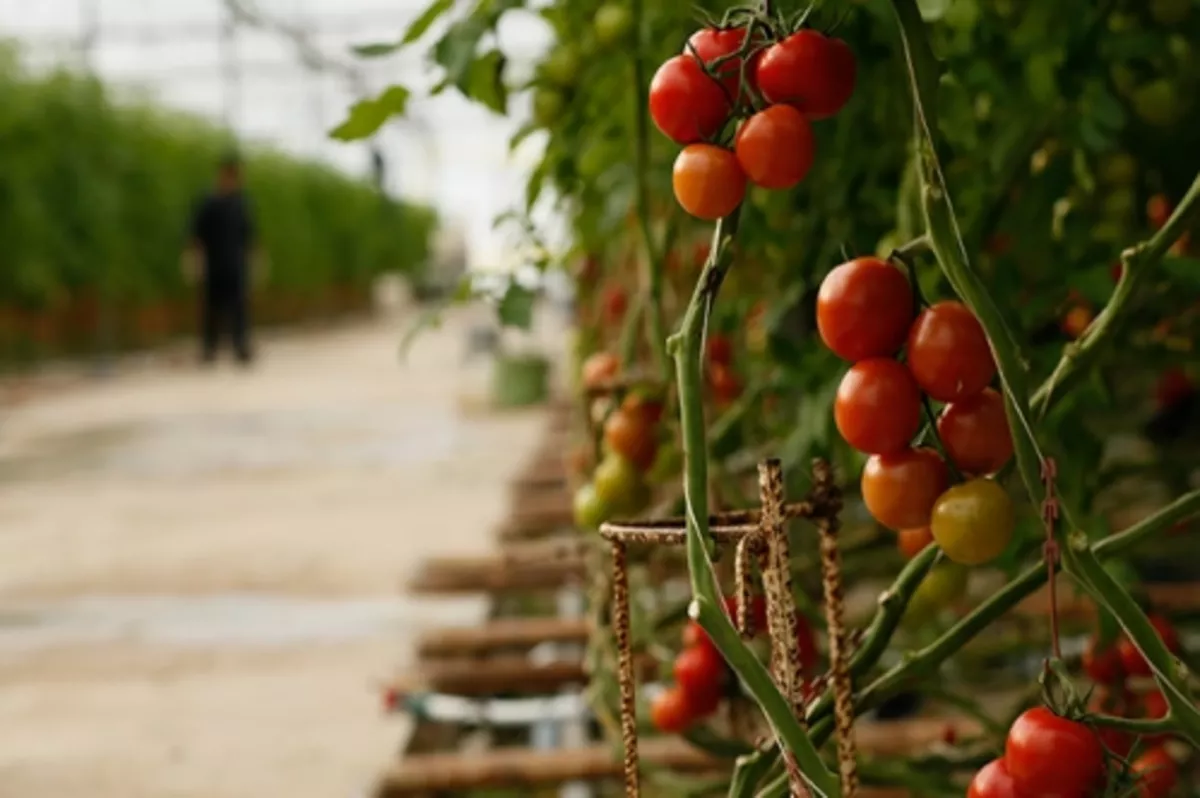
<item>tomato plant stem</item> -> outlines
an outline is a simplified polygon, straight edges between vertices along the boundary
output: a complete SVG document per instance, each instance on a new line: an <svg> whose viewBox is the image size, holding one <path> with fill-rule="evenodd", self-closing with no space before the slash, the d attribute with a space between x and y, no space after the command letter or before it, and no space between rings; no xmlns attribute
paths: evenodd
<svg viewBox="0 0 1200 798"><path fill-rule="evenodd" d="M677 334L672 338L671 347L676 365L684 462L684 486L688 565L694 599L689 613L706 631L718 649L762 709L782 747L791 754L816 798L837 798L841 790L785 697L780 693L765 667L745 644L724 610L710 556L707 443L703 404L703 356L709 315L722 281L733 260L732 242L740 220L739 211L716 224L710 255L699 278Z"/></svg>
<svg viewBox="0 0 1200 798"><path fill-rule="evenodd" d="M1068 344L1059 362L1049 377L1034 393L1030 403L1034 410L1043 413L1051 406L1057 391L1059 396L1092 366L1101 352L1117 335L1137 289L1145 277L1162 259L1174 244L1200 215L1200 176L1199 174L1166 223L1149 239L1125 251L1121 257L1123 268L1121 276L1108 304L1092 323L1081 342Z"/></svg>

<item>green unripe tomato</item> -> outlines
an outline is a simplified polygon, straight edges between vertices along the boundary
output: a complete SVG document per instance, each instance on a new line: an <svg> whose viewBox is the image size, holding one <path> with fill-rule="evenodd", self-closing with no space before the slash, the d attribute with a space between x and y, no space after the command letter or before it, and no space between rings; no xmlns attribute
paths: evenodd
<svg viewBox="0 0 1200 798"><path fill-rule="evenodd" d="M582 529L594 530L598 528L611 517L611 509L597 494L595 486L589 483L582 486L576 491L573 501L573 513L576 526Z"/></svg>
<svg viewBox="0 0 1200 798"><path fill-rule="evenodd" d="M535 92L533 98L533 113L534 121L539 127L548 128L556 124L562 116L566 106L565 96L559 91L546 87L539 87Z"/></svg>
<svg viewBox="0 0 1200 798"><path fill-rule="evenodd" d="M1136 182L1138 166L1136 159L1130 153L1118 152L1105 156L1100 162L1098 168L1098 176L1102 184L1113 186L1128 186Z"/></svg>
<svg viewBox="0 0 1200 798"><path fill-rule="evenodd" d="M910 627L926 623L935 618L942 611L961 599L966 592L969 574L969 568L944 560L932 569L913 594L903 618L903 625Z"/></svg>
<svg viewBox="0 0 1200 798"><path fill-rule="evenodd" d="M541 65L541 72L544 78L551 83L562 88L570 88L574 86L578 79L581 68L581 59L576 49L569 47L561 46L554 49Z"/></svg>
<svg viewBox="0 0 1200 798"><path fill-rule="evenodd" d="M597 42L603 47L612 47L623 41L631 30L633 21L631 11L623 5L617 2L609 2L599 8L595 15L593 22Z"/></svg>
<svg viewBox="0 0 1200 798"><path fill-rule="evenodd" d="M615 513L624 513L635 512L635 507L642 498L642 479L635 466L623 457L610 451L597 467L593 476L596 495Z"/></svg>
<svg viewBox="0 0 1200 798"><path fill-rule="evenodd" d="M1149 82L1133 90L1131 99L1136 113L1143 122L1156 127L1167 127L1175 123L1180 115L1180 98L1175 88L1169 81L1160 78Z"/></svg>

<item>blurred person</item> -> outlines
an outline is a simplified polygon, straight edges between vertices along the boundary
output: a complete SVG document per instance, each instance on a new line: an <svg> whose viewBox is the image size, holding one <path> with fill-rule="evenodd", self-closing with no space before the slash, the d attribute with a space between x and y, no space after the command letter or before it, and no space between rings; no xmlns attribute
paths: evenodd
<svg viewBox="0 0 1200 798"><path fill-rule="evenodd" d="M256 245L254 224L251 209L243 190L242 163L236 154L224 157L218 167L215 189L198 202L191 223L191 239L183 261L184 273L201 284L200 306L201 359L205 364L215 362L221 336L227 331L231 339L235 355L241 364L249 366L255 355L251 346L249 301L251 285L250 273L255 261L263 261Z"/></svg>

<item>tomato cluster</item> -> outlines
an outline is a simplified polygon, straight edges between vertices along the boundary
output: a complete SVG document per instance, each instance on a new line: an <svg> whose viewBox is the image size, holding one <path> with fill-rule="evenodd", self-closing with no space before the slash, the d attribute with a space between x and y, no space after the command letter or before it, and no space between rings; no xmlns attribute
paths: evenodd
<svg viewBox="0 0 1200 798"><path fill-rule="evenodd" d="M1008 546L1015 522L1012 502L999 484L985 477L1003 468L1014 452L1002 395L989 386L997 371L983 327L966 305L955 301L938 302L916 313L914 293L905 274L889 262L875 257L861 257L837 266L823 280L817 298L817 327L824 344L852 365L837 390L834 411L836 427L848 444L870 456L860 480L864 504L877 522L904 535L902 545L910 554L923 548L926 536L934 538L954 563L980 566L996 557ZM936 449L912 445L921 423L923 394L945 405L935 427L949 459L969 480L951 487L949 468ZM904 362L895 358L903 348Z"/></svg>
<svg viewBox="0 0 1200 798"><path fill-rule="evenodd" d="M1128 755L1131 744L1115 743L1111 730L1096 730L1080 722L1062 717L1043 707L1036 707L1021 714L1009 729L1003 756L991 762L976 773L968 789L967 798L1038 798L1043 795L1061 798L1088 798L1101 794L1108 772L1107 751L1122 759ZM1127 774L1135 786L1137 798L1166 798L1178 782L1178 767L1167 751L1156 743L1133 761Z"/></svg>
<svg viewBox="0 0 1200 798"><path fill-rule="evenodd" d="M626 394L620 405L606 417L603 429L604 455L592 474L592 480L578 489L574 498L574 520L580 528L594 529L613 517L639 512L648 504L651 490L646 475L653 470L660 453L659 428L664 406L656 396L634 391ZM582 366L582 379L585 387L593 390L607 388L620 372L620 362L613 354L601 352L593 355Z"/></svg>
<svg viewBox="0 0 1200 798"><path fill-rule="evenodd" d="M855 55L844 41L804 28L775 43L758 36L748 40L747 27L703 28L692 35L681 53L662 63L650 84L649 114L660 131L683 147L673 167L673 185L676 198L687 212L700 219L715 220L730 214L742 203L749 181L767 189L789 190L803 180L814 162L815 138L810 122L837 114L853 94L857 70ZM725 134L731 120L740 120L730 148Z"/></svg>

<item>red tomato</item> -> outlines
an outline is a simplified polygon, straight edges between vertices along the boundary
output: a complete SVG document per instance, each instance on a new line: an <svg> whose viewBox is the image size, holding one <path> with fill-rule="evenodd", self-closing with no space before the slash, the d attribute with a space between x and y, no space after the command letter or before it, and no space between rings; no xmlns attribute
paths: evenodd
<svg viewBox="0 0 1200 798"><path fill-rule="evenodd" d="M1184 371L1179 368L1173 368L1164 372L1160 377L1156 386L1156 400L1159 410L1173 407L1191 396L1195 391L1195 386Z"/></svg>
<svg viewBox="0 0 1200 798"><path fill-rule="evenodd" d="M884 358L874 358L861 361L852 366L839 385L834 406L835 422L840 434L853 447L867 454L887 454L906 449L920 426L921 404L919 391L909 371L896 361Z"/></svg>
<svg viewBox="0 0 1200 798"><path fill-rule="evenodd" d="M1044 707L1036 707L1025 712L1014 722L1007 735L1004 759L1018 791L1045 798L1086 798L1101 781L1105 773L1105 758L1103 746L1095 732L1086 725L1060 717Z"/></svg>
<svg viewBox="0 0 1200 798"><path fill-rule="evenodd" d="M1152 672L1148 663L1130 638L1123 636L1118 643L1118 650L1125 673L1131 676L1149 676ZM1168 651L1176 654L1180 649L1180 641L1169 619L1157 614L1150 614L1149 619Z"/></svg>
<svg viewBox="0 0 1200 798"><path fill-rule="evenodd" d="M612 381L620 372L620 361L616 355L606 352L597 352L592 355L583 363L581 373L583 385L587 388L593 389Z"/></svg>
<svg viewBox="0 0 1200 798"><path fill-rule="evenodd" d="M683 52L699 58L706 65L711 65L720 58L727 58L715 69L730 99L737 100L740 95L740 78L742 66L742 58L734 56L741 50L746 32L744 28L704 28L691 35Z"/></svg>
<svg viewBox="0 0 1200 798"><path fill-rule="evenodd" d="M800 112L788 105L773 105L753 115L739 128L735 138L735 151L738 162L750 181L764 188L782 190L792 188L801 182L811 167L814 159L815 141L809 122Z"/></svg>
<svg viewBox="0 0 1200 798"><path fill-rule="evenodd" d="M1097 726L1095 730L1102 744L1107 751L1117 756L1126 757L1134 744L1134 737L1128 733L1111 727ZM1120 693L1114 693L1102 687L1093 692L1088 704L1088 712L1119 715L1123 713L1125 701L1123 695L1124 691L1122 686Z"/></svg>
<svg viewBox="0 0 1200 798"><path fill-rule="evenodd" d="M661 420L665 406L661 398L634 391L626 395L621 405L621 411L627 413L638 414L642 416L649 425L657 425Z"/></svg>
<svg viewBox="0 0 1200 798"><path fill-rule="evenodd" d="M803 615L798 613L796 623L796 637L799 662L802 674L807 677L815 675L820 662L820 651L815 633L808 619Z"/></svg>
<svg viewBox="0 0 1200 798"><path fill-rule="evenodd" d="M677 686L696 704L705 705L710 695L715 693L719 695L727 674L725 662L719 651L713 645L699 645L683 650L676 658L673 671Z"/></svg>
<svg viewBox="0 0 1200 798"><path fill-rule="evenodd" d="M690 214L705 221L714 221L732 213L743 200L746 188L746 178L733 152L714 145L699 143L687 145L677 156L673 170L673 187L677 202Z"/></svg>
<svg viewBox="0 0 1200 798"><path fill-rule="evenodd" d="M1177 764L1165 749L1159 746L1148 750L1132 763L1131 769L1138 781L1138 798L1165 798L1176 786L1179 776Z"/></svg>
<svg viewBox="0 0 1200 798"><path fill-rule="evenodd" d="M761 595L755 595L751 597L749 619L752 636L756 636L765 632L767 627L767 611L765 597ZM697 622L689 620L683 631L682 641L685 648L689 648L701 645L713 646L707 634ZM737 596L729 596L724 599L726 613L736 626L738 606Z"/></svg>
<svg viewBox="0 0 1200 798"><path fill-rule="evenodd" d="M773 103L785 103L793 106L808 116L817 119L833 116L843 108L854 92L857 68L854 54L846 43L836 38L828 38L815 30L802 30L769 47L764 51L755 71L756 83L766 99Z"/></svg>
<svg viewBox="0 0 1200 798"><path fill-rule="evenodd" d="M898 532L898 547L902 555L907 559L912 559L934 541L930 528L926 526L916 529L902 530Z"/></svg>
<svg viewBox="0 0 1200 798"><path fill-rule="evenodd" d="M610 415L605 424L604 431L605 440L610 450L618 454L643 471L649 468L654 462L658 446L654 427L643 414L618 410Z"/></svg>
<svg viewBox="0 0 1200 798"><path fill-rule="evenodd" d="M992 761L976 773L969 786L966 798L1033 798L1019 792L1003 758Z"/></svg>
<svg viewBox="0 0 1200 798"><path fill-rule="evenodd" d="M825 345L841 358L853 362L869 358L891 356L903 345L914 317L912 288L903 272L880 258L862 257L837 266L822 280L817 299L817 321L818 331Z"/></svg>
<svg viewBox="0 0 1200 798"><path fill-rule="evenodd" d="M867 460L861 479L861 490L863 501L871 515L882 525L896 531L929 526L933 505L949 485L949 474L945 462L935 450L927 448L910 449L889 454L872 456Z"/></svg>
<svg viewBox="0 0 1200 798"><path fill-rule="evenodd" d="M934 399L944 402L955 402L981 393L995 375L996 368L987 338L977 318L963 303L955 301L943 301L929 307L918 316L909 333L907 344L907 363L918 385Z"/></svg>
<svg viewBox="0 0 1200 798"><path fill-rule="evenodd" d="M730 104L722 85L707 75L697 60L689 55L678 55L666 61L658 70L652 79L649 91L649 107L651 117L661 132L679 144L689 144L709 138L718 132L728 119Z"/></svg>
<svg viewBox="0 0 1200 798"><path fill-rule="evenodd" d="M668 689L657 695L652 702L650 708L652 724L661 731L669 733L679 733L691 726L697 718L687 695L677 686Z"/></svg>
<svg viewBox="0 0 1200 798"><path fill-rule="evenodd" d="M1151 225L1156 230L1164 226L1169 219L1174 209L1170 200L1164 195L1160 193L1153 196L1148 200L1146 208L1147 218Z"/></svg>
<svg viewBox="0 0 1200 798"><path fill-rule="evenodd" d="M1084 670L1092 680L1101 685L1111 685L1120 683L1123 678L1121 659L1115 646L1111 645L1102 650L1098 650L1099 640L1093 636L1084 652L1082 662Z"/></svg>
<svg viewBox="0 0 1200 798"><path fill-rule="evenodd" d="M1013 455L1014 446L1002 395L992 388L985 388L980 394L946 405L937 422L938 434L950 458L962 472L973 475L991 474L1003 467Z"/></svg>
<svg viewBox="0 0 1200 798"><path fill-rule="evenodd" d="M614 285L606 288L603 295L603 305L605 318L609 324L617 324L623 319L628 307L628 295L623 287Z"/></svg>
<svg viewBox="0 0 1200 798"><path fill-rule="evenodd" d="M708 336L706 343L706 351L708 360L710 364L714 364L729 365L731 361L733 352L731 343L728 337L718 333Z"/></svg>
<svg viewBox="0 0 1200 798"><path fill-rule="evenodd" d="M1081 338L1093 322L1095 315L1091 309L1084 305L1075 305L1068 310L1063 319L1061 325L1063 332L1073 340Z"/></svg>
<svg viewBox="0 0 1200 798"><path fill-rule="evenodd" d="M711 244L707 241L696 244L693 249L693 259L695 267L702 267L708 260L711 250Z"/></svg>
<svg viewBox="0 0 1200 798"><path fill-rule="evenodd" d="M1160 690L1154 690L1144 695L1142 700L1144 716L1148 719L1161 719L1166 717L1170 711L1168 701Z"/></svg>
<svg viewBox="0 0 1200 798"><path fill-rule="evenodd" d="M742 389L741 384L731 367L721 363L710 363L708 371L708 378L715 402L718 407L727 407L740 397Z"/></svg>

